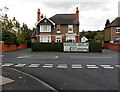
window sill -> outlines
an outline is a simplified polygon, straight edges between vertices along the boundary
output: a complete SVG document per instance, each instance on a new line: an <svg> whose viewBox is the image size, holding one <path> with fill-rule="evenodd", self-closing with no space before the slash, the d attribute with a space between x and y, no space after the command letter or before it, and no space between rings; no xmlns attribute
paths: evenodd
<svg viewBox="0 0 120 92"><path fill-rule="evenodd" d="M58 31L57 33L62 33Z"/></svg>
<svg viewBox="0 0 120 92"><path fill-rule="evenodd" d="M68 33L73 33L73 31L68 31Z"/></svg>

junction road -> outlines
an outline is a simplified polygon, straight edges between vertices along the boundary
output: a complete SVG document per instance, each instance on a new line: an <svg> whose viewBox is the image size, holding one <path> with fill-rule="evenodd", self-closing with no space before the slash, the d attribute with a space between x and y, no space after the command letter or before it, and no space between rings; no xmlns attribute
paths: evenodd
<svg viewBox="0 0 120 92"><path fill-rule="evenodd" d="M8 67L16 69L22 71L31 75L43 81L49 85L57 90L118 90L118 81L119 81L118 77L119 77L118 72L120 68L118 60L119 60L118 57L119 53L118 52L109 50L103 49L103 53L72 53L52 52L32 52L31 49L25 49L21 50L9 52L6 52L1 55L2 59L1 67Z"/></svg>

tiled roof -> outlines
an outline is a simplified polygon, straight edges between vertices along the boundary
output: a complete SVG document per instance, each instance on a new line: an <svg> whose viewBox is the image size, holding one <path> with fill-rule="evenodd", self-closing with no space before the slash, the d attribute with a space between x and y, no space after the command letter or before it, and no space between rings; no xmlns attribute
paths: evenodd
<svg viewBox="0 0 120 92"><path fill-rule="evenodd" d="M56 24L79 24L79 21L76 20L76 14L57 14L50 18L50 20L51 20Z"/></svg>
<svg viewBox="0 0 120 92"><path fill-rule="evenodd" d="M120 17L118 17L109 24L104 28L115 27L120 27Z"/></svg>

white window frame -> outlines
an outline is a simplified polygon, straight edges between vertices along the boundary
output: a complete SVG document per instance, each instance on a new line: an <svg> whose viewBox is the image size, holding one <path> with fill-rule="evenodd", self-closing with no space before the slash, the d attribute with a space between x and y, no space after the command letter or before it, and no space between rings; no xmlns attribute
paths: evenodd
<svg viewBox="0 0 120 92"><path fill-rule="evenodd" d="M73 35L67 35L66 37L66 41L70 41L71 40L73 42L75 42L75 36Z"/></svg>
<svg viewBox="0 0 120 92"><path fill-rule="evenodd" d="M68 25L68 33L73 33L73 25ZM69 29L71 26L72 30L70 31Z"/></svg>
<svg viewBox="0 0 120 92"><path fill-rule="evenodd" d="M120 33L120 27L117 27L116 29L116 33Z"/></svg>
<svg viewBox="0 0 120 92"><path fill-rule="evenodd" d="M60 29L60 25L57 25L56 29L57 27L57 33L61 33ZM59 28L59 32L58 30Z"/></svg>
<svg viewBox="0 0 120 92"><path fill-rule="evenodd" d="M60 36L56 36L56 42L63 42L62 41L62 37ZM60 41L58 41L58 40L59 40Z"/></svg>
<svg viewBox="0 0 120 92"><path fill-rule="evenodd" d="M116 40L120 40L120 36L116 36Z"/></svg>
<svg viewBox="0 0 120 92"><path fill-rule="evenodd" d="M41 35L40 38L40 42L51 42L51 35ZM45 40L46 37L47 40Z"/></svg>
<svg viewBox="0 0 120 92"><path fill-rule="evenodd" d="M51 32L51 25L40 25L40 32ZM43 28L46 27L46 30Z"/></svg>

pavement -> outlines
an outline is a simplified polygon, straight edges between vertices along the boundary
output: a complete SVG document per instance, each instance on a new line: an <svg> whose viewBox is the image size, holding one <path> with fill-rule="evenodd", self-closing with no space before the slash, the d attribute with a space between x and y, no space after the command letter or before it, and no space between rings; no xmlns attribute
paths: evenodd
<svg viewBox="0 0 120 92"><path fill-rule="evenodd" d="M97 92L119 92L117 91L119 88L119 71L120 67L119 58L119 52L103 49L103 53L73 53L53 52L32 52L31 49L25 49L21 50L3 53L2 58L2 62L1 66L6 68L10 68L18 70L33 76L38 79L43 81L59 92L60 91L68 91L72 90L73 92L77 90L79 92L84 92L85 90L89 92L93 92L91 91L94 90ZM14 80L11 78L10 78L10 79ZM31 83L33 82L31 81L30 81Z"/></svg>
<svg viewBox="0 0 120 92"><path fill-rule="evenodd" d="M38 90L40 92L48 90L46 91L51 92L55 92L55 89L51 87L47 84L40 80L28 74L18 70L12 68L4 67L2 69L2 85L1 83L2 87L2 91L10 91L10 92L14 91L14 92L18 90L20 91L25 90L31 91L32 90Z"/></svg>

